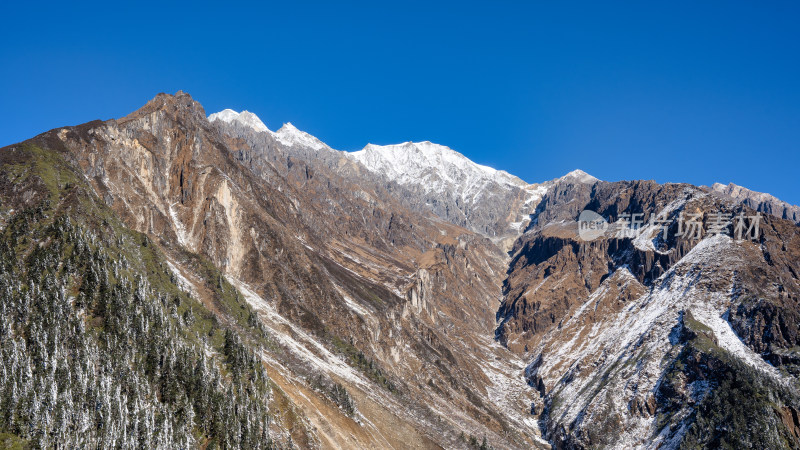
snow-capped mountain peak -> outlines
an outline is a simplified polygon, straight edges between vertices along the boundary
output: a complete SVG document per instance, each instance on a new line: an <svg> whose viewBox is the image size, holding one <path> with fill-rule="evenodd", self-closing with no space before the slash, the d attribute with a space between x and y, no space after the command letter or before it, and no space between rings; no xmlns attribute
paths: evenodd
<svg viewBox="0 0 800 450"><path fill-rule="evenodd" d="M285 145L290 146L298 145L318 150L329 147L317 138L296 128L291 122L286 122L275 134L276 138Z"/></svg>
<svg viewBox="0 0 800 450"><path fill-rule="evenodd" d="M564 180L576 181L580 183L591 184L601 180L579 169L577 169L568 173L560 178L559 180L566 181Z"/></svg>
<svg viewBox="0 0 800 450"><path fill-rule="evenodd" d="M261 121L257 115L246 110L239 113L231 109L223 109L225 110L207 116L210 122L217 120L227 123L231 123L235 122L247 127L257 132L267 132L284 145L289 146L300 146L318 150L329 147L318 139L311 135L298 129L289 122L285 123L277 132L273 132Z"/></svg>
<svg viewBox="0 0 800 450"><path fill-rule="evenodd" d="M270 131L257 115L246 110L239 113L231 109L225 109L225 110L209 115L208 120L212 122L216 120L220 120L227 123L237 122L250 128L258 132L270 132Z"/></svg>
<svg viewBox="0 0 800 450"><path fill-rule="evenodd" d="M372 172L405 187L437 215L492 236L504 236L510 233L515 235L521 232L547 189L545 185L531 185L507 172L475 163L460 153L448 147L427 141L384 145L369 144L361 150L345 154ZM505 217L498 221L495 217Z"/></svg>
<svg viewBox="0 0 800 450"><path fill-rule="evenodd" d="M283 124L283 125L278 131L284 130L284 132L298 132L301 130L298 130L291 122L287 122Z"/></svg>
<svg viewBox="0 0 800 450"><path fill-rule="evenodd" d="M369 144L362 149L348 154L351 158L356 160L374 172L382 173L390 179L404 185L418 183L428 186L428 190L459 187L456 191L461 190L471 190L476 187L476 183L493 181L502 185L521 187L527 185L524 181L506 172L475 163L451 148L428 141L409 142L391 145L381 145Z"/></svg>

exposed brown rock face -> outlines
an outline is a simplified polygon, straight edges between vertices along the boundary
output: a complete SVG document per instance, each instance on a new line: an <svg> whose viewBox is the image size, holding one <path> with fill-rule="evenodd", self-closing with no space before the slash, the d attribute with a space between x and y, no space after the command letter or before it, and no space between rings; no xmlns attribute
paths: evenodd
<svg viewBox="0 0 800 450"><path fill-rule="evenodd" d="M693 188L683 185L660 186L652 182L635 182L631 183L601 183L593 186L559 183L540 203L536 225L517 241L505 286L505 300L498 313L503 322L498 330L498 336L506 343L512 335L526 335L528 339L557 325L586 299L616 269L624 266L641 283L648 283L660 276L691 249L692 242L677 240L665 244L663 249L639 249L630 238L611 237L586 242L578 236L576 218L582 210L589 209L608 217L615 217L626 211L662 211L671 201L684 199ZM676 208L671 213L674 218L679 213ZM642 219L647 222L649 214Z"/></svg>
<svg viewBox="0 0 800 450"><path fill-rule="evenodd" d="M800 439L800 419L798 419L798 412L795 408L791 407L783 407L778 412L784 425L789 429L792 435L796 439Z"/></svg>

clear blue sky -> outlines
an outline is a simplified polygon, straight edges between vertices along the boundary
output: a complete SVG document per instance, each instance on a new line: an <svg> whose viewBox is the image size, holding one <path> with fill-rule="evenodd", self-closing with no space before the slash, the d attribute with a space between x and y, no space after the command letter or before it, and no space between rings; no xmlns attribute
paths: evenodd
<svg viewBox="0 0 800 450"><path fill-rule="evenodd" d="M800 204L797 174L800 164L800 1L651 2L424 2L304 3L288 1L273 4L138 2L40 2L3 1L0 10L4 25L0 28L0 146L10 144L55 127L124 116L160 92L189 91L210 113L226 108L256 112L272 130L288 120L338 149L355 150L369 142L383 144L428 139L457 149L475 161L509 171L530 182L547 180L578 167L606 181L638 178L706 184L731 181Z"/></svg>

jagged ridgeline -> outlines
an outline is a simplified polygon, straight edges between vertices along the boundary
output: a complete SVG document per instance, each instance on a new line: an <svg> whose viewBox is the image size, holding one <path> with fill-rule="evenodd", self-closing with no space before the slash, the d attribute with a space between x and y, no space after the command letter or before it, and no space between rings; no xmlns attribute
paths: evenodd
<svg viewBox="0 0 800 450"><path fill-rule="evenodd" d="M262 448L271 446L269 431L272 387L260 359L255 353L267 337L254 320L224 323L179 287L158 249L144 235L127 229L62 158L56 141L49 150L41 142L33 141L7 148L0 152L0 447L67 448ZM211 270L209 284L223 283L220 296L231 286ZM230 302L219 300L221 308Z"/></svg>
<svg viewBox="0 0 800 450"><path fill-rule="evenodd" d="M793 208L774 198L731 185L726 189L647 181L604 182L579 170L533 185L504 172L478 165L452 149L428 142L366 147L358 152L340 152L288 124L273 133L253 113L226 111L210 115L186 93L161 94L127 117L60 128L0 151L0 447L140 448L800 448L800 235ZM729 231L693 237L679 233L684 216L695 216L707 231L724 217L759 217L760 232L743 239ZM577 220L587 209L612 223L603 235L584 240ZM615 231L622 214L641 216L642 228Z"/></svg>

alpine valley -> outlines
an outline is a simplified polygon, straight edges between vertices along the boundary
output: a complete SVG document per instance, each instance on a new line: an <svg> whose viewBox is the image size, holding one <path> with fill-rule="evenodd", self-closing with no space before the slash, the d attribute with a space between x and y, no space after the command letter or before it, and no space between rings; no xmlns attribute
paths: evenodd
<svg viewBox="0 0 800 450"><path fill-rule="evenodd" d="M160 94L127 117L55 129L0 151L0 448L516 448L800 448L800 208L733 184L708 187L648 181L603 182L579 170L533 185L511 174L477 164L448 147L427 142L367 146L356 152L339 151L288 123L273 132L253 113L226 110L210 115L186 93ZM724 232L693 238L679 232L681 216L698 213L706 227L717 210L730 216L762 214L756 238L737 240L731 223ZM610 231L591 241L580 239L577 218L586 208L606 217L643 212L644 229L636 237ZM656 227L650 216L666 219Z"/></svg>

